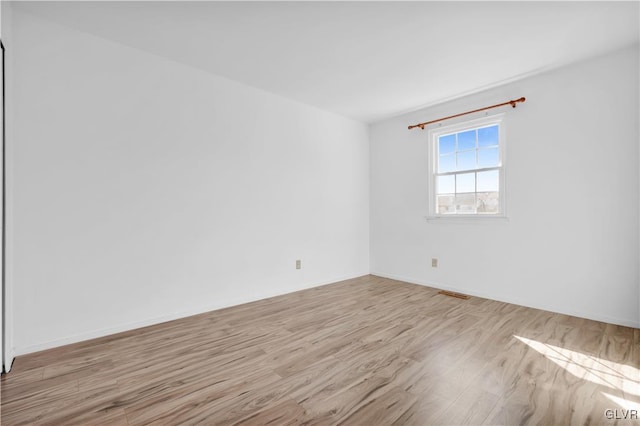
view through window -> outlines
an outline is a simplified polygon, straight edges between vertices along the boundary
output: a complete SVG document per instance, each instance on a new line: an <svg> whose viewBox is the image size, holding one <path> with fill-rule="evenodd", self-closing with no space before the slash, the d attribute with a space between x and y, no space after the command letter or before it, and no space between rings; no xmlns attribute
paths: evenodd
<svg viewBox="0 0 640 426"><path fill-rule="evenodd" d="M432 216L457 215L502 215L504 211L504 195L501 190L503 181L503 153L504 146L501 117L494 117L437 130L432 133L433 152L432 171L433 193L432 199L433 207L431 212Z"/></svg>

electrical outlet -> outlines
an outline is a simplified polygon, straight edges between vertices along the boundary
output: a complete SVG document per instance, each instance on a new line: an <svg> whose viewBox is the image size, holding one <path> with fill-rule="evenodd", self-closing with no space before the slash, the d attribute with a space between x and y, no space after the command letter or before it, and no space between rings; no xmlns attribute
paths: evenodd
<svg viewBox="0 0 640 426"><path fill-rule="evenodd" d="M438 259L436 258L432 258L431 261L431 266L435 268L439 267L438 266Z"/></svg>
<svg viewBox="0 0 640 426"><path fill-rule="evenodd" d="M301 269L301 260L296 260L296 269Z"/></svg>

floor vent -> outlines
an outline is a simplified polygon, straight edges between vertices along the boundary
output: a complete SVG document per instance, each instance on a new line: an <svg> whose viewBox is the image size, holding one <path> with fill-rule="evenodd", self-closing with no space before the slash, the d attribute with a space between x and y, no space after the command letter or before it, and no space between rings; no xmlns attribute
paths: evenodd
<svg viewBox="0 0 640 426"><path fill-rule="evenodd" d="M470 298L470 296L463 294L453 292L449 291L442 290L438 293L444 295L457 298L466 300Z"/></svg>

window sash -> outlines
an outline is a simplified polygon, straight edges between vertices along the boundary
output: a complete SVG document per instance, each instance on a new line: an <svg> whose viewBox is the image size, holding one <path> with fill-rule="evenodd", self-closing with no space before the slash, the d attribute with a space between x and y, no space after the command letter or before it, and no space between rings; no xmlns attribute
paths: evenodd
<svg viewBox="0 0 640 426"><path fill-rule="evenodd" d="M503 166L495 166L493 167L468 169L449 172L437 173L434 175L438 177L443 176L445 176L454 175L467 173L491 171L496 170L501 170Z"/></svg>

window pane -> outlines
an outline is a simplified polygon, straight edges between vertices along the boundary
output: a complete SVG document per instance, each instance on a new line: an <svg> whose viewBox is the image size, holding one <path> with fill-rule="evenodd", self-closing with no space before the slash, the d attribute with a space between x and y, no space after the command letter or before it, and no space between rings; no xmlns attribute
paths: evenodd
<svg viewBox="0 0 640 426"><path fill-rule="evenodd" d="M476 146L476 129L469 131L458 133L458 144L457 149L460 150L474 149Z"/></svg>
<svg viewBox="0 0 640 426"><path fill-rule="evenodd" d="M499 192L483 192L477 194L477 212L480 213L491 214L495 214L499 213Z"/></svg>
<svg viewBox="0 0 640 426"><path fill-rule="evenodd" d="M439 137L439 154L453 153L455 150L455 145L456 135L454 134Z"/></svg>
<svg viewBox="0 0 640 426"><path fill-rule="evenodd" d="M499 149L497 148L478 149L478 168L491 167L495 167L499 165Z"/></svg>
<svg viewBox="0 0 640 426"><path fill-rule="evenodd" d="M457 155L457 170L471 170L476 168L476 150L471 151L459 152L455 155Z"/></svg>
<svg viewBox="0 0 640 426"><path fill-rule="evenodd" d="M499 170L490 170L492 171L481 172L477 173L477 192L499 191Z"/></svg>
<svg viewBox="0 0 640 426"><path fill-rule="evenodd" d="M456 212L460 214L471 214L476 213L476 205L475 192L470 194L457 194L455 200L456 208Z"/></svg>
<svg viewBox="0 0 640 426"><path fill-rule="evenodd" d="M455 195L437 195L437 214L448 214L455 213Z"/></svg>
<svg viewBox="0 0 640 426"><path fill-rule="evenodd" d="M455 171L455 154L449 154L447 155L443 155L439 156L438 174L439 173L444 173L448 172Z"/></svg>
<svg viewBox="0 0 640 426"><path fill-rule="evenodd" d="M447 193L451 194L455 192L455 175L448 175L446 176L439 176L437 179L437 194L443 194Z"/></svg>
<svg viewBox="0 0 640 426"><path fill-rule="evenodd" d="M498 125L494 125L494 126L478 129L478 144L480 147L493 146L498 145Z"/></svg>
<svg viewBox="0 0 640 426"><path fill-rule="evenodd" d="M463 174L456 174L456 193L464 193L475 192L475 173L467 173Z"/></svg>

